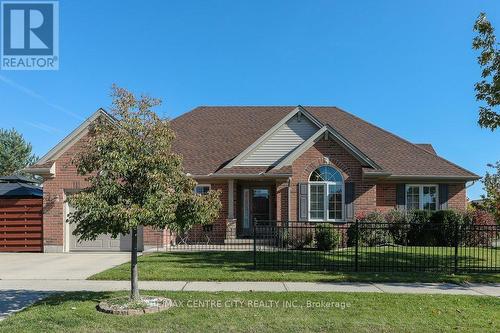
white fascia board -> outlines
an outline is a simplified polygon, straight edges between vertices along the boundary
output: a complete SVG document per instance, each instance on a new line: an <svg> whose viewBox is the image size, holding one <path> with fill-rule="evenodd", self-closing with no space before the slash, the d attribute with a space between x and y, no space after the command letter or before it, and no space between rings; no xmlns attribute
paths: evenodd
<svg viewBox="0 0 500 333"><path fill-rule="evenodd" d="M42 168L35 168L27 167L22 170L26 172L34 175L38 175L45 179L51 178L55 177L55 161L50 167Z"/></svg>
<svg viewBox="0 0 500 333"><path fill-rule="evenodd" d="M324 125L305 109L300 105L295 108L269 130L260 137L253 143L242 152L229 162L224 168L230 168L235 166L254 150L263 142L279 129L283 125L289 120L293 117L299 112L307 118L314 124L320 128ZM267 164L262 166L268 166Z"/></svg>
<svg viewBox="0 0 500 333"><path fill-rule="evenodd" d="M45 163L50 160L56 159L60 156L69 148L82 137L87 133L87 129L90 124L100 116L103 115L112 120L114 120L111 117L104 109L100 108L95 112L74 130L61 141L34 164L36 165L40 165Z"/></svg>

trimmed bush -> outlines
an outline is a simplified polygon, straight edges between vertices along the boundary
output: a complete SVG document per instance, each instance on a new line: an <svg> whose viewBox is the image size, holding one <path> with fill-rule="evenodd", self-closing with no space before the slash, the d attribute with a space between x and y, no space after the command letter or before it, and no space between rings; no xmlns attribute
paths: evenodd
<svg viewBox="0 0 500 333"><path fill-rule="evenodd" d="M318 224L315 228L315 232L314 236L316 248L321 251L329 251L339 246L340 240L340 233L330 224Z"/></svg>
<svg viewBox="0 0 500 333"><path fill-rule="evenodd" d="M407 243L410 245L427 245L431 243L435 242L433 233L429 224L430 215L431 215L429 211L419 210L415 210L408 213L407 219L409 223L409 229L407 235Z"/></svg>
<svg viewBox="0 0 500 333"><path fill-rule="evenodd" d="M358 215L359 235L359 246L374 246L392 243L400 245L423 246L443 246L450 247L455 246L457 229L459 246L492 246L493 242L500 236L497 231L494 216L487 212L480 210L465 212L454 210L442 210L433 212L418 210L407 212L392 210L384 215L377 211ZM347 246L355 246L355 225L351 224L347 231Z"/></svg>
<svg viewBox="0 0 500 333"><path fill-rule="evenodd" d="M358 221L359 229L359 246L375 246L393 243L393 238L390 232L387 230L384 216L381 212L376 211L365 214L363 214ZM353 224L349 227L348 234L348 245L353 246L355 243L355 225Z"/></svg>
<svg viewBox="0 0 500 333"><path fill-rule="evenodd" d="M496 223L494 215L484 210L475 210L468 213L466 218L462 226L462 241L464 246L491 246L493 242L500 236L496 230Z"/></svg>
<svg viewBox="0 0 500 333"><path fill-rule="evenodd" d="M464 214L457 211L449 210L441 210L433 213L430 217L430 223L432 223L435 230L435 240L436 245L441 246L454 246L455 242L455 232L456 224L457 222L459 227L463 224L466 217Z"/></svg>
<svg viewBox="0 0 500 333"><path fill-rule="evenodd" d="M285 231L287 232L284 234L283 241L284 246L292 249L301 250L311 245L313 241L313 233L307 228L291 228Z"/></svg>
<svg viewBox="0 0 500 333"><path fill-rule="evenodd" d="M408 234L410 230L410 224L409 224L406 212L399 210L394 209L385 214L385 220L388 224L390 232L395 243L399 245L408 245Z"/></svg>

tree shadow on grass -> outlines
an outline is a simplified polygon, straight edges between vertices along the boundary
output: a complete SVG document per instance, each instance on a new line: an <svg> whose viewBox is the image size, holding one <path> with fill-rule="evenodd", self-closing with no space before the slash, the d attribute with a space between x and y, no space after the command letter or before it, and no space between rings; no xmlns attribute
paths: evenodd
<svg viewBox="0 0 500 333"><path fill-rule="evenodd" d="M71 301L93 301L97 302L102 299L111 297L112 293L108 292L71 292L49 291L23 290L25 289L14 290L14 289L0 291L0 321L7 318L9 316L25 310L30 307L35 308L41 306L56 306Z"/></svg>
<svg viewBox="0 0 500 333"><path fill-rule="evenodd" d="M443 251L435 251L427 249L413 250L394 248L375 248L363 249L358 256L358 267L360 271L377 272L441 271L446 274L454 268L455 259L454 254L451 250ZM300 250L272 251L268 252L262 251L257 252L256 256L257 270L264 271L310 270L329 271L353 271L355 267L355 258L354 251L346 251L314 251ZM222 268L228 271L243 271L254 270L253 259L253 252L227 251L211 252L183 252L161 253L150 256L142 257L144 263L175 264L183 268ZM499 265L489 257L461 253L458 257L458 268L486 267L490 265Z"/></svg>
<svg viewBox="0 0 500 333"><path fill-rule="evenodd" d="M14 313L18 312L35 303L53 294L52 292L41 291L21 290L2 290L0 293L0 320L1 320Z"/></svg>

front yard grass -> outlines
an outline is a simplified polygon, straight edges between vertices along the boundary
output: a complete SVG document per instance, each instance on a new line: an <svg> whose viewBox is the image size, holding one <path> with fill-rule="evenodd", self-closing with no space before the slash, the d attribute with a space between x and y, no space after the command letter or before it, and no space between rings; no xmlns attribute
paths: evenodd
<svg viewBox="0 0 500 333"><path fill-rule="evenodd" d="M348 270L337 272L321 270L290 270L285 267L272 267L253 269L253 252L219 251L221 252L174 252L147 254L139 257L139 280L220 281L298 281L341 282L347 281L358 282L448 282L452 283L477 282L500 282L500 273L456 274L425 272L387 272L381 273L365 272L353 272L352 267ZM95 280L128 280L130 276L130 264L126 263L97 274L89 278ZM295 257L290 257L286 260L297 262L301 260L313 263L315 252L302 251L304 252L293 252ZM376 266L377 260L382 260L380 256L387 256L387 252L380 252L376 257L374 252L370 252L360 262L360 266L363 270L363 263ZM270 253L259 253L258 262L271 262L284 254ZM353 262L348 257L345 262ZM279 258L281 262L287 262L283 258ZM398 253L398 258L404 258ZM334 258L334 263L339 259Z"/></svg>
<svg viewBox="0 0 500 333"><path fill-rule="evenodd" d="M324 332L328 331L361 332L500 332L500 321L497 315L500 311L500 299L492 297L437 295L382 294L368 293L299 293L293 292L283 293L243 292L237 293L223 292L219 293L183 292L158 292L148 291L147 294L169 297L179 305L163 312L138 316L119 316L100 313L95 308L99 300L127 294L122 292L116 293L102 293L80 292L52 296L0 322L0 332L165 332ZM316 307L307 307L313 303Z"/></svg>

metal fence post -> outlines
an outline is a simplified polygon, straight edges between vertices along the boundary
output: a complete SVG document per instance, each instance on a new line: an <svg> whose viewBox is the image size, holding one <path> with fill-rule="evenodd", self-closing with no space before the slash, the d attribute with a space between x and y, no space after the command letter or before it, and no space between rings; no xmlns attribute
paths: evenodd
<svg viewBox="0 0 500 333"><path fill-rule="evenodd" d="M357 218L355 221L355 271L357 272L359 268L358 258L359 252L359 226Z"/></svg>
<svg viewBox="0 0 500 333"><path fill-rule="evenodd" d="M458 257L459 237L459 226L458 219L455 220L454 229L454 247L455 245L454 254L454 272L457 273L458 271Z"/></svg>
<svg viewBox="0 0 500 333"><path fill-rule="evenodd" d="M254 270L255 270L257 266L256 257L256 250L257 252L256 243L256 221L254 218L253 223L253 266Z"/></svg>

